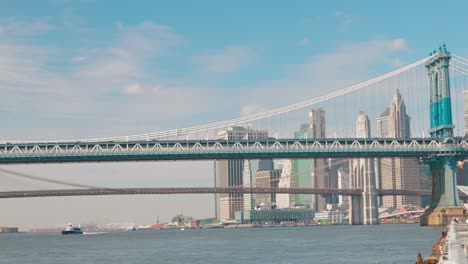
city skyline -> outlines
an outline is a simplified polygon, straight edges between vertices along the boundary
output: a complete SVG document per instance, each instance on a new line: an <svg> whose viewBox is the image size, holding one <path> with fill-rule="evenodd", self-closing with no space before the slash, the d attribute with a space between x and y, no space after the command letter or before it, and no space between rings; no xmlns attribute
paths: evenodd
<svg viewBox="0 0 468 264"><path fill-rule="evenodd" d="M395 4L383 3L372 10L369 3L343 3L339 8L334 4L301 2L293 3L271 3L266 10L262 4L204 2L196 6L189 4L165 3L163 9L160 3L143 2L139 5L111 3L112 12L98 12L109 9L108 3L88 1L51 1L47 2L5 1L0 10L0 60L4 62L0 74L0 89L4 100L0 108L0 117L4 124L0 132L1 140L25 140L81 138L138 134L210 122L258 112L317 96L358 82L426 56L433 48L445 42L457 53L466 57L468 50L463 43L465 36L453 32L463 32L463 7L453 10L442 4L438 10L422 10L418 4L402 2L406 8L398 11L400 18L397 22L388 10L395 10ZM121 198L114 197L13 200L1 200L0 206L11 213L3 218L4 224L28 227L63 224L67 222L103 222L107 219L125 219L131 214L134 222L150 222L157 214L163 219L182 213L199 218L213 215L213 196L165 196ZM95 164L14 165L11 169L35 175L92 185L111 187L138 186L205 186L213 184L213 161L173 163L169 162L147 163ZM435 16L444 10L454 12L445 22L454 26L448 29L441 23L422 21L414 22L414 17ZM2 175L9 183L1 188L42 188L42 183L27 182Z"/></svg>

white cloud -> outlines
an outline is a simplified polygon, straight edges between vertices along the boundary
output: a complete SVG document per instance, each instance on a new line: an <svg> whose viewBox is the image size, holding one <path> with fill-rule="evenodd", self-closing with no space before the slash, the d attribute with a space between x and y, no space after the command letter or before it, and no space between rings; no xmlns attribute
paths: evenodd
<svg viewBox="0 0 468 264"><path fill-rule="evenodd" d="M401 38L396 38L398 39L394 39L389 45L389 49L392 51L396 51L405 50L407 49L407 45L406 40Z"/></svg>
<svg viewBox="0 0 468 264"><path fill-rule="evenodd" d="M350 15L342 11L336 11L334 15L338 20L340 24L339 30L342 31L342 32L347 30L353 24L359 21L359 17L354 15Z"/></svg>
<svg viewBox="0 0 468 264"><path fill-rule="evenodd" d="M131 78L141 77L146 74L145 67L146 63L154 63L155 60L170 53L173 48L177 46L183 41L183 37L176 33L172 28L146 21L135 26L126 26L120 23L117 24L117 37L108 47L89 51L88 58L85 63L81 63L76 73L78 77L82 77L106 80L110 83L123 82L128 82Z"/></svg>
<svg viewBox="0 0 468 264"><path fill-rule="evenodd" d="M266 109L254 104L248 104L243 106L241 112L241 116L247 116L252 114L259 113L266 110Z"/></svg>
<svg viewBox="0 0 468 264"><path fill-rule="evenodd" d="M9 17L0 22L1 28L1 33L2 32L8 35L15 36L34 36L43 34L56 29L56 26L50 23L47 17L32 21L20 21L13 17Z"/></svg>
<svg viewBox="0 0 468 264"><path fill-rule="evenodd" d="M266 81L262 83L253 85L246 89L249 93L243 96L244 105L254 104L261 108L271 109L272 105L278 107L302 101L308 98L313 98L327 93L332 91L346 87L375 76L371 75L369 69L373 69L377 66L387 67L390 65L394 67L394 57L398 51L389 49L391 48L396 39L379 39L357 43L346 43L328 52L319 54L309 59L303 63L289 68L282 79ZM262 103L258 102L257 98L262 98Z"/></svg>
<svg viewBox="0 0 468 264"><path fill-rule="evenodd" d="M0 26L0 33L3 33L4 32L4 28Z"/></svg>
<svg viewBox="0 0 468 264"><path fill-rule="evenodd" d="M136 83L127 86L123 89L123 93L131 95L138 94L142 93L143 90L140 84Z"/></svg>
<svg viewBox="0 0 468 264"><path fill-rule="evenodd" d="M252 62L255 57L255 53L250 47L244 46L228 46L221 50L217 50L207 51L195 57L195 61L201 66L204 71L211 73L230 73L235 72L246 66Z"/></svg>
<svg viewBox="0 0 468 264"><path fill-rule="evenodd" d="M308 37L304 37L303 39L299 41L299 45L301 46L305 46L309 44L309 42L310 42Z"/></svg>
<svg viewBox="0 0 468 264"><path fill-rule="evenodd" d="M77 56L72 58L72 62L80 62L85 60L88 58L85 56Z"/></svg>

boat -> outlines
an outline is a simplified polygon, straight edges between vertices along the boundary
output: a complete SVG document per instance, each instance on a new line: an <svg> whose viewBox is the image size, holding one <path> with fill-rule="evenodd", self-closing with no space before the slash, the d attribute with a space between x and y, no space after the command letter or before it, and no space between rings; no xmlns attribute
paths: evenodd
<svg viewBox="0 0 468 264"><path fill-rule="evenodd" d="M126 230L129 231L135 231L138 229L134 226L128 226Z"/></svg>
<svg viewBox="0 0 468 264"><path fill-rule="evenodd" d="M74 226L70 223L69 223L64 231L63 229L62 231L62 235L73 234L83 234L83 229L82 231L81 227Z"/></svg>

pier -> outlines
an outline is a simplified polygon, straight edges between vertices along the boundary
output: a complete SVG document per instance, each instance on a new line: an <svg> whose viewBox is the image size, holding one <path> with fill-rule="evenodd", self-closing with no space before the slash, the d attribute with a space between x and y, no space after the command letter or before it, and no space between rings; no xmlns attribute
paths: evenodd
<svg viewBox="0 0 468 264"><path fill-rule="evenodd" d="M447 227L442 233L440 238L434 243L430 256L426 257L423 261L419 254L417 258L416 264L459 264L468 263L468 219L453 218L451 222Z"/></svg>

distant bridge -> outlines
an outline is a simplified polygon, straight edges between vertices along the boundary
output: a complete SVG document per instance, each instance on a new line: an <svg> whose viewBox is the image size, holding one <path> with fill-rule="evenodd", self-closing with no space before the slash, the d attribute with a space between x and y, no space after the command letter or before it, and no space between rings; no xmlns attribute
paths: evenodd
<svg viewBox="0 0 468 264"><path fill-rule="evenodd" d="M259 194L274 193L305 194L340 195L362 195L363 190L359 189L321 189L299 188L255 188L233 187L180 187L176 188L105 188L83 189L67 189L45 190L19 191L10 191L0 192L0 198L16 198L39 197L64 196L85 196L108 195L132 195L165 194L203 194L226 193L255 193ZM378 190L378 195L396 195L419 196L431 196L431 190ZM460 196L467 197L465 194Z"/></svg>

